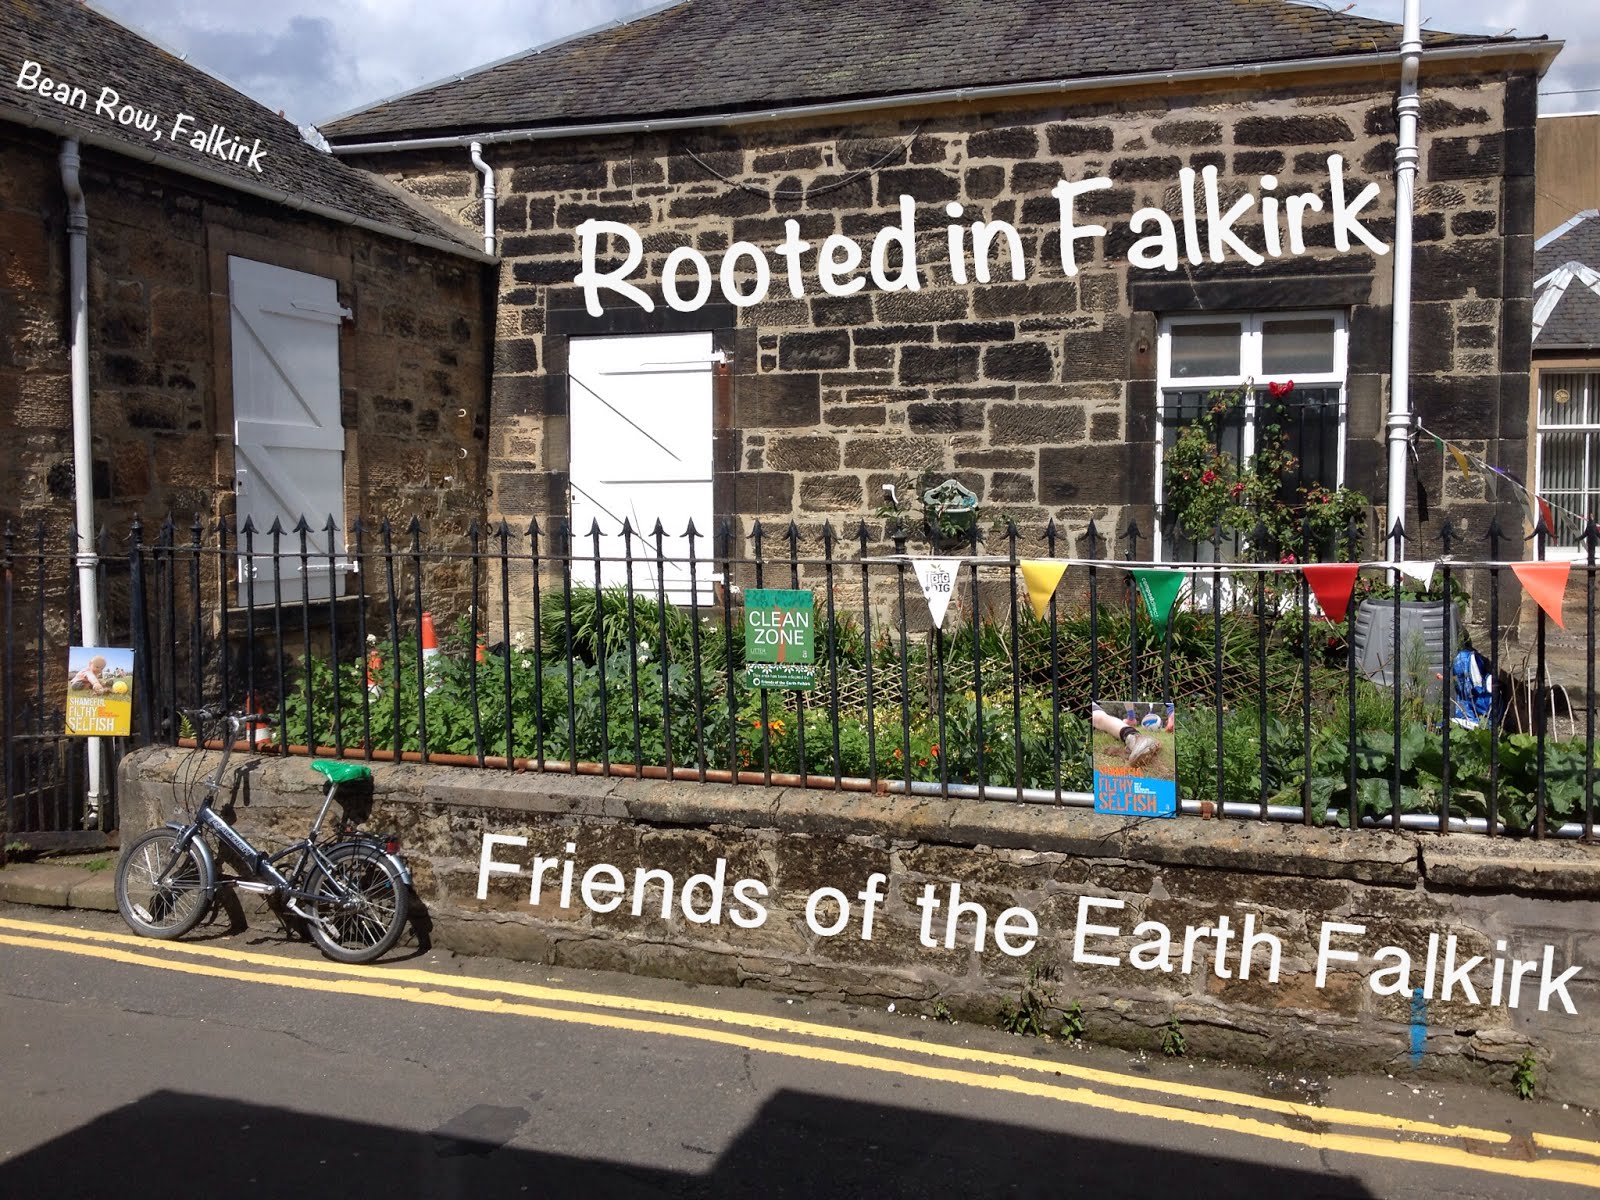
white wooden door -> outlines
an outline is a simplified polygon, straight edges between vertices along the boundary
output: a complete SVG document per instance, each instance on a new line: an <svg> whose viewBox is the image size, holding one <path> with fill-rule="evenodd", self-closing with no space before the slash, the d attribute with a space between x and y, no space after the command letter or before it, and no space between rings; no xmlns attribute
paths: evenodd
<svg viewBox="0 0 1600 1200"><path fill-rule="evenodd" d="M253 563L240 559L241 592L250 604L273 602L272 524L279 520L286 535L280 541L279 586L284 603L297 602L303 597L299 536L293 532L303 515L313 532L307 539L308 558L304 575L312 600L343 594L345 564L336 562L330 571L330 548L336 553L343 547L344 435L340 420L338 339L341 320L351 314L339 305L334 280L231 256L229 264L235 430L235 483L239 528L250 518L255 527ZM341 528L330 545L325 529L330 515Z"/></svg>
<svg viewBox="0 0 1600 1200"><path fill-rule="evenodd" d="M575 553L589 561L573 565L578 580L593 584L594 541L589 534L594 521L601 527L601 579L604 586L621 585L627 576L621 527L625 518L645 538L633 540L635 590L654 594L658 584L653 531L659 519L666 535L661 541L667 562L661 574L669 600L686 604L690 595L687 530L691 518L698 535L695 542L696 572L702 602L709 602L712 573L712 453L713 341L711 333L574 338L569 345L571 511Z"/></svg>

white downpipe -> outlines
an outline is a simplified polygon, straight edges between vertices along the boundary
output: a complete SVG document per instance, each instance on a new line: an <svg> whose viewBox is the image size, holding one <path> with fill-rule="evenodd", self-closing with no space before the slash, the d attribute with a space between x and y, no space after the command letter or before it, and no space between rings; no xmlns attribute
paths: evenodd
<svg viewBox="0 0 1600 1200"><path fill-rule="evenodd" d="M495 224L497 195L494 172L482 157L482 142L475 141L470 144L471 160L483 176L483 200L484 250L486 254L492 255L496 254L496 231Z"/></svg>
<svg viewBox="0 0 1600 1200"><path fill-rule="evenodd" d="M69 257L69 359L77 542L76 553L83 645L99 645L100 631L96 575L97 563L93 487L93 467L88 323L87 214L85 198L79 179L80 157L78 140L70 138L63 141L59 159L63 186L68 202L67 222ZM85 807L85 825L98 821L101 800L102 740L90 737L87 746L88 788Z"/></svg>
<svg viewBox="0 0 1600 1200"><path fill-rule="evenodd" d="M1392 309L1393 321L1390 410L1387 425L1388 454L1387 533L1404 520L1411 409L1409 394L1414 194L1418 160L1418 126L1420 107L1418 80L1422 47L1420 36L1420 0L1405 0L1401 54L1401 86L1397 104L1396 213ZM1389 539L1390 562L1404 559L1404 537L1392 534Z"/></svg>

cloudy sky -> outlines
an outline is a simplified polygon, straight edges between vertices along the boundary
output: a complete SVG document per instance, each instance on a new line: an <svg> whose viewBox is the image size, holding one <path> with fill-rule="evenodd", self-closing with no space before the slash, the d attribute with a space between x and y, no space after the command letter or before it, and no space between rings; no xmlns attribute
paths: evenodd
<svg viewBox="0 0 1600 1200"><path fill-rule="evenodd" d="M656 0L473 0L451 3L400 0L282 0L270 5L257 0L94 0L98 6L143 31L299 123L318 122L385 97L653 6ZM1543 112L1600 110L1600 6L1584 0L1556 4L1538 0L1423 0L1422 13L1432 27L1464 32L1547 34L1568 44L1543 83ZM1402 0L1365 0L1351 7L1358 13L1399 22Z"/></svg>

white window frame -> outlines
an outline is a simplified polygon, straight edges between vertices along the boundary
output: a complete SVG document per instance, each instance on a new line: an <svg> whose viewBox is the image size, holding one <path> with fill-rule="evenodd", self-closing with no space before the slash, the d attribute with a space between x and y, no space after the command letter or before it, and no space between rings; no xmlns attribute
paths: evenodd
<svg viewBox="0 0 1600 1200"><path fill-rule="evenodd" d="M1545 380L1548 376L1569 375L1587 377L1590 394L1583 399L1592 404L1592 397L1600 393L1600 362L1586 361L1582 363L1566 364L1551 362L1539 364L1535 372L1534 394L1532 400L1534 436L1534 468L1532 477L1537 494L1543 496L1545 489L1543 474L1544 437L1546 433L1573 433L1586 434L1586 456L1584 474L1586 496L1590 494L1587 481L1592 470L1593 456L1600 452L1600 422L1556 425L1546 425L1543 420L1543 411ZM1574 561L1587 558L1587 549L1581 539L1575 544L1557 543L1552 539L1547 541L1546 557L1559 560L1566 559Z"/></svg>
<svg viewBox="0 0 1600 1200"><path fill-rule="evenodd" d="M1254 457L1257 415L1256 388L1271 382L1262 370L1263 325L1272 321L1326 319L1334 323L1334 370L1323 373L1296 373L1293 382L1298 386L1338 388L1338 429L1335 485L1342 486L1345 478L1348 431L1348 316L1343 310L1276 310L1251 313L1215 312L1161 318L1158 328L1154 498L1155 515L1153 560L1163 561L1166 550L1163 526L1164 511L1165 397L1168 391L1209 391L1255 384L1247 391L1241 448L1244 460ZM1172 378L1172 330L1179 327L1236 323L1240 326L1240 369L1238 375Z"/></svg>

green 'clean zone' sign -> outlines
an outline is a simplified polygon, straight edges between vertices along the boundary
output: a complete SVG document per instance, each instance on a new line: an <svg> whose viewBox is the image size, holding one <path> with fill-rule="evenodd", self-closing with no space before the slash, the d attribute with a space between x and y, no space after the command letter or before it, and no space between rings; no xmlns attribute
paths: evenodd
<svg viewBox="0 0 1600 1200"><path fill-rule="evenodd" d="M814 599L810 590L748 589L744 594L745 645L748 681L754 686L789 689L811 689L814 684Z"/></svg>

